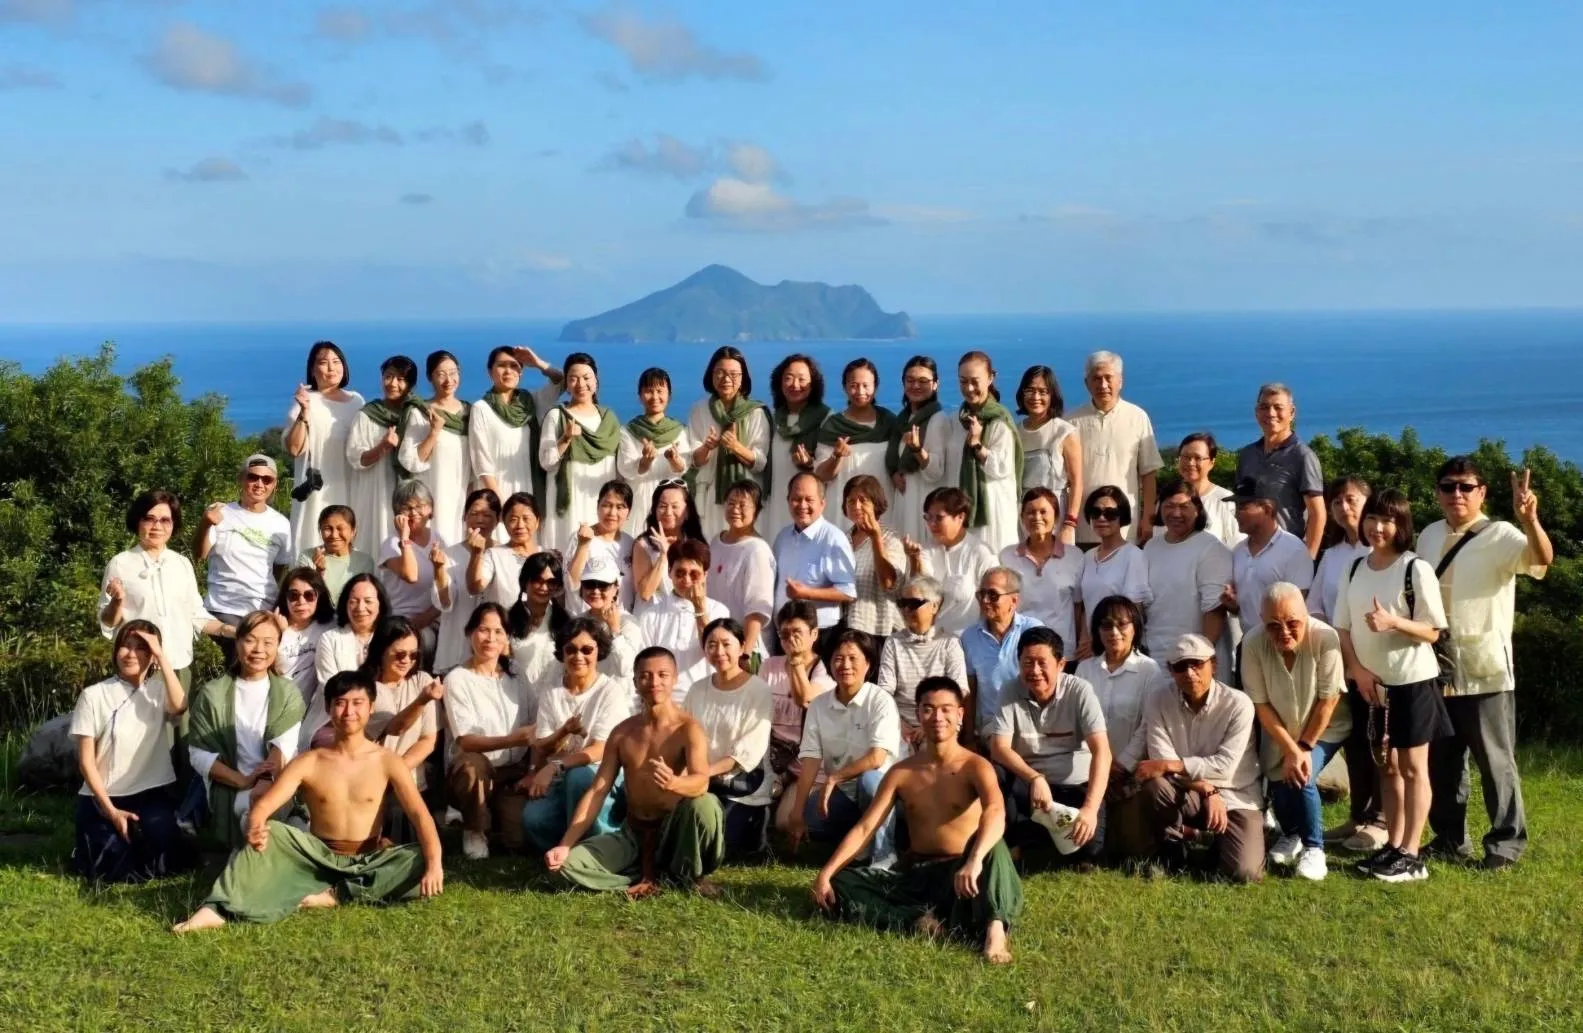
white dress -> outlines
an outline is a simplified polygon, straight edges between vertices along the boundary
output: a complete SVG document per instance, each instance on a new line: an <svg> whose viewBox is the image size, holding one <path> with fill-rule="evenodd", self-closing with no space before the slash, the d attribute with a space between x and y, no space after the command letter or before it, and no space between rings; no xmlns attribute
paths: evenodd
<svg viewBox="0 0 1583 1033"><path fill-rule="evenodd" d="M346 459L346 441L365 401L359 393L346 391L347 400L336 402L314 391L309 393L308 430L303 453L293 461L294 484L301 484L310 468L319 470L324 486L303 501L292 500L290 517L293 552L308 550L319 543L318 518L323 509L334 504L351 505L350 486L352 470ZM294 402L285 417L288 429L297 420L301 408Z"/></svg>
<svg viewBox="0 0 1583 1033"><path fill-rule="evenodd" d="M570 458L570 449L564 457L556 446L564 427L565 410L557 408L550 411L542 422L538 459L545 472L545 497L540 538L549 544L564 542L574 537L579 524L597 524L599 490L607 482L616 478L616 454L592 463L582 463ZM565 513L557 513L560 495L556 473L563 461L568 463L568 499ZM584 430L590 433L597 430L603 417L603 409L588 417L573 414Z"/></svg>
<svg viewBox="0 0 1583 1033"><path fill-rule="evenodd" d="M850 530L851 524L845 517L843 502L845 486L853 478L865 474L875 477L881 486L889 513L893 492L885 461L889 442L850 444L850 454L839 461L834 479L826 487L827 506L826 515L843 530ZM814 455L816 466L833 456L834 445L819 444Z"/></svg>
<svg viewBox="0 0 1583 1033"><path fill-rule="evenodd" d="M502 506L513 493L533 491L533 466L535 459L529 447L529 425L513 428L502 422L486 400L472 403L468 440L468 448L473 476L480 481L487 476L495 478ZM560 393L560 385L550 382L531 394L539 420L555 403Z"/></svg>
<svg viewBox="0 0 1583 1033"><path fill-rule="evenodd" d="M715 482L717 462L723 446L719 446L711 455L708 462L697 469L694 491L694 500L700 519L705 540L709 541L726 529L722 506L715 501ZM762 473L768 464L771 426L768 410L760 405L750 413L746 420L747 432L742 444L753 452L756 458L751 468L755 474ZM694 405L689 414L687 430L695 442L702 442L717 425L710 411L710 399L706 397ZM765 499L766 508L770 508L770 499ZM784 489L781 497L784 509Z"/></svg>
<svg viewBox="0 0 1583 1033"><path fill-rule="evenodd" d="M927 527L924 517L924 501L930 492L946 483L945 474L952 416L943 409L931 416L924 426L923 445L930 459L918 472L903 475L905 491L893 493L891 510L885 520L900 534L919 542L928 542Z"/></svg>
<svg viewBox="0 0 1583 1033"><path fill-rule="evenodd" d="M722 604L739 623L745 623L748 614L757 613L766 617L762 639L744 643L744 653L758 652L767 658L770 654L770 640L774 633L774 595L776 579L776 567L772 547L761 538L751 537L730 544L717 536L710 544L712 567L708 575L707 596Z"/></svg>
<svg viewBox="0 0 1583 1033"><path fill-rule="evenodd" d="M781 529L792 523L786 500L790 479L802 470L795 464L792 454L795 442L778 435L771 421L772 439L768 447L770 456L768 489L764 495L762 509L756 524L757 530L766 541L773 542ZM809 414L806 408L801 412L787 416L791 429L802 429L801 419Z"/></svg>
<svg viewBox="0 0 1583 1033"><path fill-rule="evenodd" d="M623 529L629 535L636 538L644 532L646 519L655 489L663 480L683 478L691 465L691 454L697 445L684 424L674 443L685 468L681 473L675 472L663 454L669 447L656 447L656 454L647 474L639 474L638 467L642 453L642 442L623 426L616 459L617 474L632 488L633 499L627 522Z"/></svg>
<svg viewBox="0 0 1583 1033"><path fill-rule="evenodd" d="M1068 484L1068 474L1064 452L1064 441L1077 431L1074 425L1056 416L1037 428L1029 429L1019 423L1018 428L1024 451L1024 473L1019 496L1034 487L1044 487L1052 491L1060 502L1057 522L1064 520L1067 508L1066 491Z"/></svg>
<svg viewBox="0 0 1583 1033"><path fill-rule="evenodd" d="M429 438L430 422L421 409L415 406L408 412L405 433L398 451L401 464L428 488L434 500L431 524L447 542L465 541L464 515L466 499L473 480L468 438L443 429L429 460L423 461L417 447Z"/></svg>
<svg viewBox="0 0 1583 1033"><path fill-rule="evenodd" d="M464 543L448 547L445 551L450 583L450 606L443 605L437 586L431 585L431 604L441 611L438 627L434 667L434 672L441 677L467 661L471 654L471 646L464 629L477 605L487 600L485 595L473 595L468 591L465 574L472 555Z"/></svg>
<svg viewBox="0 0 1583 1033"><path fill-rule="evenodd" d="M983 503L987 511L987 523L981 527L970 527L969 532L980 539L994 553L1018 542L1020 536L1019 517L1019 486L1016 476L1013 436L1016 431L1004 421L996 420L983 428L982 439L987 451L981 471L985 481L982 488ZM954 415L948 420L948 440L943 485L959 485L962 462L977 462L966 450L966 431L959 418Z"/></svg>
<svg viewBox="0 0 1583 1033"><path fill-rule="evenodd" d="M380 443L388 431L366 414L360 413L354 422L346 443L345 458L351 470L350 503L356 515L358 539L366 543L381 542L394 532L392 495L396 484L396 477L390 453L385 454L370 467L360 466L362 454Z"/></svg>

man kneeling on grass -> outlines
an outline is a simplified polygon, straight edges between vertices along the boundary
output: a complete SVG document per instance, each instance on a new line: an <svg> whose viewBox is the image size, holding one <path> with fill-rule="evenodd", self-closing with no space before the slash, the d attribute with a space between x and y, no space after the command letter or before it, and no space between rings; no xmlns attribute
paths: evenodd
<svg viewBox="0 0 1583 1033"><path fill-rule="evenodd" d="M597 775L577 804L571 823L558 844L544 855L548 869L587 889L624 892L633 900L659 893L662 881L689 886L704 896L718 896L719 889L706 878L725 858L724 816L718 799L709 792L708 744L702 726L673 701L677 672L676 658L667 648L655 646L640 651L634 662L634 678L643 712L619 723L607 739ZM619 830L579 842L599 814L619 775L624 773L626 818Z"/></svg>
<svg viewBox="0 0 1583 1033"><path fill-rule="evenodd" d="M371 677L357 672L341 672L330 679L323 692L335 738L330 746L311 750L295 758L249 811L246 827L247 846L237 850L198 911L173 929L179 933L220 927L229 919L256 922L275 922L299 908L334 907L344 899L375 902L439 894L443 886L441 847L435 827L402 757L363 736L376 691ZM417 833L419 845L390 846L380 835L386 792L393 792ZM300 790L309 810L311 833L268 819Z"/></svg>
<svg viewBox="0 0 1583 1033"><path fill-rule="evenodd" d="M1024 904L1021 884L1003 837L1006 812L992 765L957 742L964 715L964 690L948 677L923 678L916 691L916 709L923 740L921 751L891 767L858 824L844 838L817 877L812 892L816 904L844 919L898 931L912 929L930 936L951 935L982 943L985 958L992 963L1009 963L1008 930ZM911 846L894 869L844 867L865 848L900 796Z"/></svg>

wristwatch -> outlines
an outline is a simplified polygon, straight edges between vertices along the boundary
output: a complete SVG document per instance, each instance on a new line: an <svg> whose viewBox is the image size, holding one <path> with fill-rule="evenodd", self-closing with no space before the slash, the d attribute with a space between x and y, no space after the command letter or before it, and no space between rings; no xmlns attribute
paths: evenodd
<svg viewBox="0 0 1583 1033"><path fill-rule="evenodd" d="M1299 747L1299 749L1305 752L1311 752L1314 748L1313 744L1301 739L1295 744Z"/></svg>
<svg viewBox="0 0 1583 1033"><path fill-rule="evenodd" d="M561 757L557 756L551 758L547 763L556 769L557 774L564 773L565 765L564 761Z"/></svg>

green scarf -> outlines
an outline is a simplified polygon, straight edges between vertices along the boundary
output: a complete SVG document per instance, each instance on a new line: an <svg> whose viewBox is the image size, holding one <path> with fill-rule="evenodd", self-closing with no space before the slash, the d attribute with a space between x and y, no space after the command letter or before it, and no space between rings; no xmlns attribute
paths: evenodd
<svg viewBox="0 0 1583 1033"><path fill-rule="evenodd" d="M620 423L611 409L599 405L600 423L593 432L582 426L582 433L572 438L568 449L555 473L557 489L556 515L565 515L569 508L571 494L569 466L573 461L587 465L595 464L615 454L620 441ZM575 416L563 405L560 409L564 421L575 421Z"/></svg>
<svg viewBox="0 0 1583 1033"><path fill-rule="evenodd" d="M470 407L464 405L460 411L453 413L440 409L445 418L443 429L456 435L464 437L468 434L470 423ZM414 396L410 404L421 411L426 419L431 417L433 407L431 403Z"/></svg>
<svg viewBox="0 0 1583 1033"><path fill-rule="evenodd" d="M414 396L409 394L395 407L380 398L365 404L361 411L379 426L386 429L395 428L398 434L397 447L389 453L389 461L399 480L412 476L401 463L399 457L399 448L406 431L406 412L415 404L423 404Z"/></svg>
<svg viewBox="0 0 1583 1033"><path fill-rule="evenodd" d="M991 422L1004 421L1009 430L1014 453L1014 483L1020 488L1023 476L1024 458L1020 434L1009 410L996 400L989 398L975 411L965 404L960 409L959 418L976 414L986 434ZM988 525L987 507L983 503L984 480L981 465L972 454L963 454L958 485L967 495L971 504L968 527L983 527Z"/></svg>
<svg viewBox="0 0 1583 1033"><path fill-rule="evenodd" d="M218 755L219 760L234 769L237 764L235 716L235 679L228 674L207 683L196 693L186 717L188 745ZM269 677L268 699L263 740L267 744L303 721L305 710L300 693L294 682L272 672ZM212 780L209 784L210 831L224 846L234 848L243 845L243 834L233 811L237 790Z"/></svg>
<svg viewBox="0 0 1583 1033"><path fill-rule="evenodd" d="M789 410L778 407L772 411L774 436L787 443L788 452L794 451L797 445L802 445L811 457L816 450L820 429L831 410L823 404L809 404L797 416L797 424L794 429L790 423L793 415Z"/></svg>
<svg viewBox="0 0 1583 1033"><path fill-rule="evenodd" d="M902 445L902 437L914 427L925 428L928 422L942 408L936 397L917 410L912 410L909 403L905 403L898 414L892 437L886 455L886 466L888 473L908 475L918 473L920 468L914 452Z"/></svg>
<svg viewBox="0 0 1583 1033"><path fill-rule="evenodd" d="M518 388L513 390L509 398L505 398L496 390L488 391L482 399L506 427L514 429L527 428L527 454L531 477L532 493L536 499L544 496L544 471L538 459L539 427L534 396L524 389Z"/></svg>
<svg viewBox="0 0 1583 1033"><path fill-rule="evenodd" d="M833 413L822 422L818 434L820 444L834 445L840 437L846 437L850 445L888 443L895 432L896 418L888 409L875 406L876 421L871 427L852 420L843 412Z"/></svg>
<svg viewBox="0 0 1583 1033"><path fill-rule="evenodd" d="M716 448L714 495L716 504L724 505L730 486L740 480L747 479L756 481L763 489L765 485L763 477L741 462L722 444ZM709 402L710 415L723 432L727 429L734 429L740 441L748 435L747 418L756 410L764 408L762 403L742 395L738 396L728 409L723 401L717 396L711 395Z"/></svg>
<svg viewBox="0 0 1583 1033"><path fill-rule="evenodd" d="M647 415L632 418L626 425L627 430L640 442L651 442L659 449L664 449L675 442L687 425L667 415L662 415L653 422Z"/></svg>

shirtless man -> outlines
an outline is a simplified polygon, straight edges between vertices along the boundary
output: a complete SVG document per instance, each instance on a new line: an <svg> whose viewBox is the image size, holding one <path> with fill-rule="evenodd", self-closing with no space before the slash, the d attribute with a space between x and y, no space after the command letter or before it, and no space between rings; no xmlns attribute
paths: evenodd
<svg viewBox="0 0 1583 1033"><path fill-rule="evenodd" d="M951 935L982 943L985 960L998 965L1011 962L1007 935L1023 904L1022 886L1003 838L1005 810L992 765L957 742L964 717L964 690L948 677L934 676L923 679L916 689L917 714L923 737L922 751L891 767L859 823L847 834L818 875L811 893L819 907L849 920L898 931L910 929L932 937ZM893 870L843 867L860 854L899 796L912 846Z"/></svg>
<svg viewBox="0 0 1583 1033"><path fill-rule="evenodd" d="M334 907L344 898L374 902L440 894L443 887L441 847L435 826L401 757L364 736L376 689L371 678L357 672L341 672L330 679L323 692L335 738L332 745L305 752L289 763L270 789L252 804L246 824L247 847L236 851L200 908L189 918L173 927L176 934L215 928L229 920L275 922L298 908ZM386 792L393 792L418 833L419 845L390 846L380 835ZM300 790L309 810L311 833L268 819Z"/></svg>
<svg viewBox="0 0 1583 1033"><path fill-rule="evenodd" d="M545 854L548 869L587 889L623 892L633 900L660 893L662 881L684 884L705 896L717 896L720 890L705 877L722 863L725 851L723 816L718 799L709 793L707 742L702 727L672 700L677 673L676 657L666 648L656 646L643 649L634 660L634 681L644 709L617 725L606 742L596 779L579 801L571 823L558 845ZM619 830L578 843L596 817L621 772L625 777L626 820Z"/></svg>

